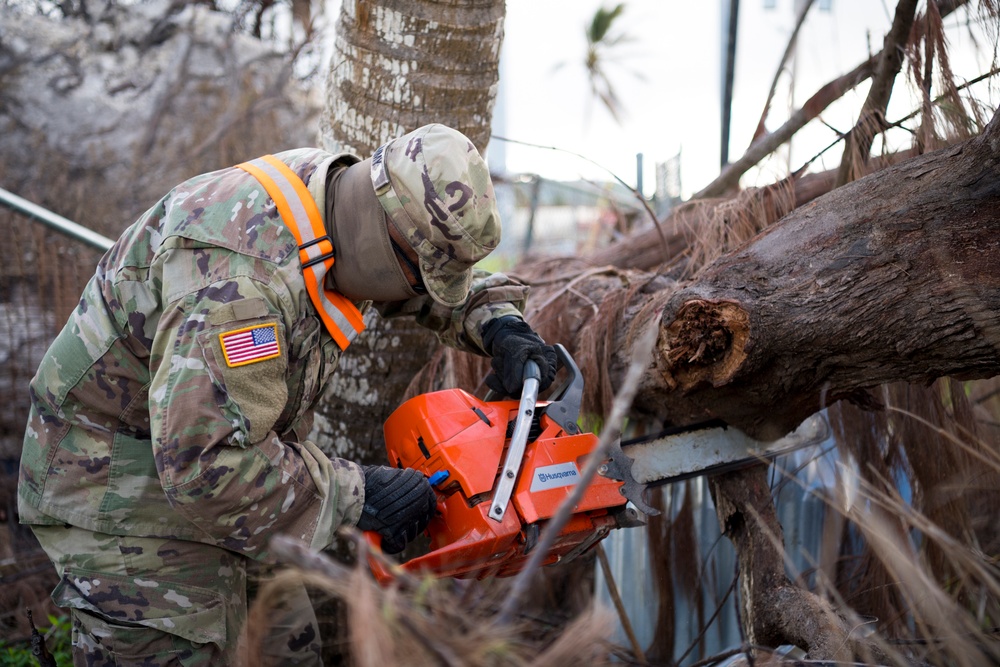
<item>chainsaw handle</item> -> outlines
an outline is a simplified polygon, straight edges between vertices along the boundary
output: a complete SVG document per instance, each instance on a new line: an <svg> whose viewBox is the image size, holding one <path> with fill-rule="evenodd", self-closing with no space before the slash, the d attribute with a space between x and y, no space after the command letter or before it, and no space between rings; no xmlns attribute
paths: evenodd
<svg viewBox="0 0 1000 667"><path fill-rule="evenodd" d="M540 387L541 373L539 366L535 361L528 359L525 363L523 371L523 380L521 396L521 403L526 402L526 396L532 406L537 402Z"/></svg>
<svg viewBox="0 0 1000 667"><path fill-rule="evenodd" d="M502 522L520 470L535 411L540 383L540 369L534 361L529 360L525 363L523 387L513 431L501 471L501 476L496 485L489 514L489 518L497 522Z"/></svg>
<svg viewBox="0 0 1000 667"><path fill-rule="evenodd" d="M539 366L534 360L528 359L525 363L523 371L523 383L526 383L532 379L540 383L541 377L541 372Z"/></svg>
<svg viewBox="0 0 1000 667"><path fill-rule="evenodd" d="M539 366L535 361L530 359L526 361L523 371L522 383L527 383L527 381L533 379L540 385L541 373ZM485 402L489 402L499 400L503 397L500 394L492 389L488 389L484 397ZM536 400L537 398L537 388L536 390Z"/></svg>
<svg viewBox="0 0 1000 667"><path fill-rule="evenodd" d="M577 422L580 412L584 388L584 383L582 373L567 349L562 344L555 344L555 349L559 366L567 370L567 379L554 392L549 404L545 409L545 413L565 431L570 434L576 434L580 432ZM497 401L503 398L496 392L489 388L484 397L485 402ZM525 366L524 378L529 378L531 370L528 363L532 364L537 372L535 376L540 380L540 370L535 362L529 360Z"/></svg>
<svg viewBox="0 0 1000 667"><path fill-rule="evenodd" d="M584 383L582 374L572 357L564 346L560 344L554 345L559 363L567 372L567 378L565 384L560 387L545 410L545 414L570 434L578 434L580 430L577 424L584 390Z"/></svg>

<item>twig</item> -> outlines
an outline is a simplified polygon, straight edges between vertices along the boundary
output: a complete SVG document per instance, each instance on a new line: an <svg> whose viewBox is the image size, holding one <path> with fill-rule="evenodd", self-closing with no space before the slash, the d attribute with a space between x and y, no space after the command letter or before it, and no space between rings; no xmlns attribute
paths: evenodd
<svg viewBox="0 0 1000 667"><path fill-rule="evenodd" d="M984 80L991 78L1000 72L1000 67L994 67L989 71L960 85L956 86L955 92L959 92L968 88ZM908 120L912 119L924 110L922 108L918 108L900 119L889 124L890 127L897 127ZM935 105L948 97L948 94L942 94L935 97L932 104Z"/></svg>
<svg viewBox="0 0 1000 667"><path fill-rule="evenodd" d="M576 284L589 277L603 273L619 273L621 272L613 267L600 267L588 270L576 276L567 284L558 290L552 295L542 304L532 309L538 312L545 312L549 305L563 294L571 290Z"/></svg>
<svg viewBox="0 0 1000 667"><path fill-rule="evenodd" d="M311 551L304 543L284 535L277 535L270 540L269 545L276 558L289 563L305 571L316 572L335 580L344 580L351 575L350 569L319 552ZM390 569L397 582L402 586L409 588L419 587L419 580L377 550L367 550L367 544L356 529L342 527L338 532L344 536L354 539L357 545L359 562L364 562L368 557L380 560Z"/></svg>
<svg viewBox="0 0 1000 667"><path fill-rule="evenodd" d="M575 289L569 289L568 292L582 301L586 302L593 311L594 311L595 316L599 311L598 303L597 305L589 296L582 293Z"/></svg>
<svg viewBox="0 0 1000 667"><path fill-rule="evenodd" d="M794 27L776 71L759 121L752 140L751 144L766 134L765 122L775 93L780 76L795 46L798 34L810 9L815 0L807 0L800 9Z"/></svg>
<svg viewBox="0 0 1000 667"><path fill-rule="evenodd" d="M502 624L507 623L528 587L529 583L547 555L557 537L579 503L602 463L608 456L608 451L612 443L620 437L621 426L637 392L641 378L649 363L652 348L660 328L653 323L634 344L632 360L621 386L613 402L611 410L601 434L597 447L590 453L578 483L560 505L555 514L542 531L539 542L532 551L528 561L522 571L518 573L500 610L497 621Z"/></svg>
<svg viewBox="0 0 1000 667"><path fill-rule="evenodd" d="M544 279L537 280L533 279L529 282L531 287L536 287L553 284L557 284L573 280L581 275L578 271L573 271L560 274ZM603 273L621 273L622 269L618 267L608 265L589 269L582 274L588 276L597 275Z"/></svg>
<svg viewBox="0 0 1000 667"><path fill-rule="evenodd" d="M729 597L735 589L738 582L738 575L735 573L730 585L721 601L719 601L712 615L707 621L701 629L697 637L694 638L682 656L674 663L680 665L686 657L691 653L700 642L721 612L722 612Z"/></svg>
<svg viewBox="0 0 1000 667"><path fill-rule="evenodd" d="M348 568L318 552L314 552L301 542L285 535L276 535L269 542L270 548L277 559L288 562L305 571L316 572L335 580L343 580L351 576Z"/></svg>

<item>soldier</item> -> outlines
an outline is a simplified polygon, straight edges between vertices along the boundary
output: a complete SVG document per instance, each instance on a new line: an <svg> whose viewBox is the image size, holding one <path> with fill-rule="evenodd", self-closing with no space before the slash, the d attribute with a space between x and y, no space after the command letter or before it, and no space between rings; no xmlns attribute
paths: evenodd
<svg viewBox="0 0 1000 667"><path fill-rule="evenodd" d="M500 223L488 169L473 144L458 131L431 124L385 144L369 160L311 149L292 150L193 178L174 188L128 229L102 259L73 314L44 357L30 387L32 405L21 462L18 501L20 520L30 525L61 576L52 598L72 613L77 664L238 665L237 640L246 617L246 566L266 558L269 537L284 532L320 550L330 545L339 525L379 531L386 552L397 552L424 529L435 508L434 493L420 473L329 458L308 438L313 408L345 349L364 326L363 315L371 306L384 316L410 315L455 348L493 357L489 387L518 396L524 362L538 361L546 386L555 374L555 353L521 318L527 288L510 279L473 268L500 240ZM307 623L282 648L308 662L318 660L315 624Z"/></svg>

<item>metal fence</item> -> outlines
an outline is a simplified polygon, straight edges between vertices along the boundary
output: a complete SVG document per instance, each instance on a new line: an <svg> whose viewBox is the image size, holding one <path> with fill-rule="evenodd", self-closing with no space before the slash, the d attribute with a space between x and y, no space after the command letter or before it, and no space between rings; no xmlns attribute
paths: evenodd
<svg viewBox="0 0 1000 667"><path fill-rule="evenodd" d="M0 188L0 225L7 250L0 262L0 461L18 460L28 409L27 386L44 352L75 306L86 282L92 274L102 254L113 241Z"/></svg>

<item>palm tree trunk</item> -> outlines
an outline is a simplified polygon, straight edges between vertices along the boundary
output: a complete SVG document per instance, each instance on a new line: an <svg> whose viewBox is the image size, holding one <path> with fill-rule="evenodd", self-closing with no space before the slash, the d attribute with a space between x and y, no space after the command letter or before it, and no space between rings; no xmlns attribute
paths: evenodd
<svg viewBox="0 0 1000 667"><path fill-rule="evenodd" d="M366 156L386 140L428 123L439 122L464 132L482 152L486 149L490 134L490 122L497 91L500 48L502 42L505 4L502 0L344 0L339 18L327 83L326 109L320 125L325 146L350 150Z"/></svg>
<svg viewBox="0 0 1000 667"><path fill-rule="evenodd" d="M496 97L505 7L504 0L346 0L342 3L327 82L326 108L320 123L323 145L330 150L347 150L367 158L381 143L425 124L439 122L462 131L484 152L489 139L493 105ZM408 319L385 322L376 317L345 354L327 396L318 409L315 436L328 453L365 462L383 462L385 453L380 425L403 399L406 388L438 347L434 336Z"/></svg>

